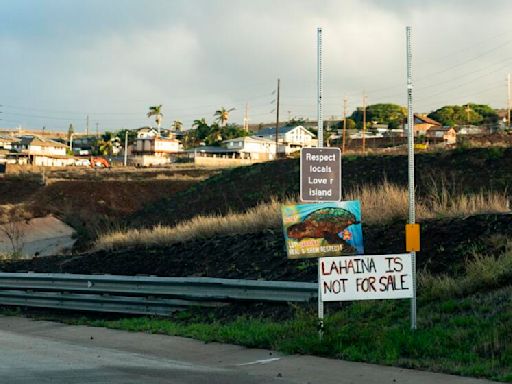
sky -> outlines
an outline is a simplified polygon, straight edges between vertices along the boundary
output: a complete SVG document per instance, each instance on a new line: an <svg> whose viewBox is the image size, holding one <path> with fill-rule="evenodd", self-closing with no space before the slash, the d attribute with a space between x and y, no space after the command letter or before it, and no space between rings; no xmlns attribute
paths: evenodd
<svg viewBox="0 0 512 384"><path fill-rule="evenodd" d="M194 120L204 118L210 123L219 107L234 108L229 121L242 124L246 106L250 124L276 121L276 79L280 79L280 121L296 118L317 119L317 28L322 27L323 119L343 117L343 99L347 97L348 115L361 104L365 93L369 104L387 102L406 105L406 26L412 26L413 100L415 112L426 113L448 104L481 103L504 109L507 103L507 73L512 72L512 1L506 0L257 0L0 0L0 128L66 130L72 123L76 132L85 132L88 115L90 132L101 130L133 129L155 123L146 117L149 106L162 104L164 129L179 119L187 130Z"/></svg>

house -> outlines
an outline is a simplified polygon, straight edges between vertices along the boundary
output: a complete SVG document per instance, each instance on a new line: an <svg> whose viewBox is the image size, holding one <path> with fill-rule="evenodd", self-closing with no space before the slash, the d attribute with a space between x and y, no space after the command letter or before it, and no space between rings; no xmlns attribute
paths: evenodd
<svg viewBox="0 0 512 384"><path fill-rule="evenodd" d="M452 145L456 143L456 138L457 134L454 128L450 127L432 127L426 131L426 135L425 135L429 143L443 143L447 145Z"/></svg>
<svg viewBox="0 0 512 384"><path fill-rule="evenodd" d="M297 126L284 126L279 128L278 135L278 143L281 144L279 152L287 154L297 151L304 147L313 147L317 145L317 141L314 134L304 128L304 126L299 125ZM257 132L254 136L267 139L276 142L276 131L275 127L268 127L270 128L265 128Z"/></svg>
<svg viewBox="0 0 512 384"><path fill-rule="evenodd" d="M434 120L429 118L425 114L420 114L414 113L414 136L416 137L421 136L425 136L428 130L433 127L443 127L440 123ZM408 124L405 124L404 129L404 135L407 135L408 129Z"/></svg>
<svg viewBox="0 0 512 384"><path fill-rule="evenodd" d="M49 139L36 136L23 136L17 141L12 143L13 150L26 157L29 164L40 166L66 166L75 165L75 161L73 157L67 156L67 152L68 146L63 143Z"/></svg>
<svg viewBox="0 0 512 384"><path fill-rule="evenodd" d="M150 166L167 164L171 162L171 155L181 152L182 148L181 144L178 140L167 138L159 137L158 134L154 135L152 131L148 131L140 135L138 134L132 149L132 155L131 162L137 166Z"/></svg>
<svg viewBox="0 0 512 384"><path fill-rule="evenodd" d="M248 136L222 141L223 146L230 151L232 151L236 154L238 158L256 160L273 160L276 156L276 142L268 139L256 136Z"/></svg>
<svg viewBox="0 0 512 384"><path fill-rule="evenodd" d="M488 127L484 127L471 125L466 125L464 126L460 126L456 128L456 130L457 134L462 135L479 135L489 133L491 133L489 128Z"/></svg>
<svg viewBox="0 0 512 384"><path fill-rule="evenodd" d="M39 155L46 156L66 156L66 152L68 148L68 146L62 143L48 139L35 137L28 143L27 154L30 156L35 156Z"/></svg>
<svg viewBox="0 0 512 384"><path fill-rule="evenodd" d="M17 141L18 140L12 137L2 136L0 136L0 149L8 150L12 149L12 143Z"/></svg>

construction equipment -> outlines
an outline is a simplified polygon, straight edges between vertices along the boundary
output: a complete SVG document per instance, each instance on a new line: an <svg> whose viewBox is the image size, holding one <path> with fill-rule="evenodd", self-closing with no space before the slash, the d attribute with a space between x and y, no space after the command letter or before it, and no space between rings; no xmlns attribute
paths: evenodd
<svg viewBox="0 0 512 384"><path fill-rule="evenodd" d="M108 160L102 157L91 157L90 162L90 166L93 168L111 168L111 165Z"/></svg>

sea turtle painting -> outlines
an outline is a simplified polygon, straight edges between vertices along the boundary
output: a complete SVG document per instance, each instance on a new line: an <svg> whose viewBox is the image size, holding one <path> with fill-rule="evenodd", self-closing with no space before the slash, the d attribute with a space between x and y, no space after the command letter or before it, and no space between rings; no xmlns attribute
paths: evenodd
<svg viewBox="0 0 512 384"><path fill-rule="evenodd" d="M345 243L344 232L348 226L360 223L352 212L339 207L328 207L316 210L306 216L302 222L291 225L287 229L288 238L299 240L306 238L322 238L331 244L336 244Z"/></svg>

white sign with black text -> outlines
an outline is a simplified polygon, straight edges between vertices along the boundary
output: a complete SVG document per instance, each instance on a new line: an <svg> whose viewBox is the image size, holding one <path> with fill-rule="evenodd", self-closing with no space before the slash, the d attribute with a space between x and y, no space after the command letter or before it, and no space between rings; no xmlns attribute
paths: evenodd
<svg viewBox="0 0 512 384"><path fill-rule="evenodd" d="M337 257L327 257L319 259L320 275L320 292L322 301L342 301L413 298L412 262L411 255L407 254L377 255L360 255Z"/></svg>

